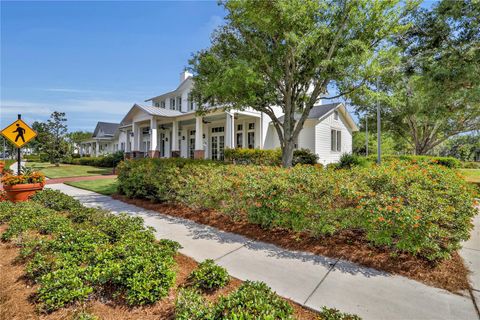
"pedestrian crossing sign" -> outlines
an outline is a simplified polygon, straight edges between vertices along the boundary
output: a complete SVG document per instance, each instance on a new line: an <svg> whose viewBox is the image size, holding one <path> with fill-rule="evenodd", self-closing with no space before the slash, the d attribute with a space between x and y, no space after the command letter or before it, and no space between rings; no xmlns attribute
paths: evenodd
<svg viewBox="0 0 480 320"><path fill-rule="evenodd" d="M24 122L20 119L18 119L0 132L7 139L18 148L20 148L37 136L37 133Z"/></svg>

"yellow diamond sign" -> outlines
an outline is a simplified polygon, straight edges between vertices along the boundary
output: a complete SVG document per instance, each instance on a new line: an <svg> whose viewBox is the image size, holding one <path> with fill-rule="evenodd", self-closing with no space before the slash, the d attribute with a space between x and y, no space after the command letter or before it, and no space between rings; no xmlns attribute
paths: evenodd
<svg viewBox="0 0 480 320"><path fill-rule="evenodd" d="M6 138L18 148L20 148L37 136L37 133L31 128L23 121L20 119L14 122L0 132Z"/></svg>

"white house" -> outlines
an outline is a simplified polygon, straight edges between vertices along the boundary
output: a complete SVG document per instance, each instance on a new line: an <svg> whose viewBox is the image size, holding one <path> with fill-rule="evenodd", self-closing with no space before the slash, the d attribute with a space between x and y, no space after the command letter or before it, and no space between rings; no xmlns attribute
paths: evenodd
<svg viewBox="0 0 480 320"><path fill-rule="evenodd" d="M119 125L118 123L98 122L94 131L91 138L87 140L82 142L79 149L81 156L88 155L94 156L98 156L115 152L119 150L118 143L118 129Z"/></svg>
<svg viewBox="0 0 480 320"><path fill-rule="evenodd" d="M110 144L118 145L117 150L124 150L127 158L150 157L183 157L187 158L223 160L225 148L248 148L271 149L280 147L277 135L268 115L254 110L236 111L213 110L202 117L196 114L197 105L190 97L193 81L190 73L182 72L180 78L180 85L174 90L146 100L144 104L134 104L122 120ZM314 106L296 143L298 148L307 148L319 155L319 161L325 164L337 161L342 153L350 153L352 149L352 132L359 129L342 103ZM276 114L281 118L281 108L275 108Z"/></svg>

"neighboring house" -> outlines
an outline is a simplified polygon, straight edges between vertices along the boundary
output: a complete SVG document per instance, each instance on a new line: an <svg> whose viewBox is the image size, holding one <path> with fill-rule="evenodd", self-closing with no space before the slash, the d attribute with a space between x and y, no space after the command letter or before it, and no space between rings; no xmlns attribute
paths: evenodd
<svg viewBox="0 0 480 320"><path fill-rule="evenodd" d="M85 141L80 144L80 155L84 156L87 155L94 156L98 156L115 152L120 150L118 145L119 131L118 132L119 125L118 123L98 122L94 131L91 138Z"/></svg>
<svg viewBox="0 0 480 320"><path fill-rule="evenodd" d="M279 140L269 117L265 114L252 109L241 111L234 110L228 111L212 108L212 111L202 116L196 114L197 106L189 94L194 84L190 73L182 72L180 78L180 85L174 90L146 100L144 104L134 104L119 124L115 139L111 139L109 143L118 145L118 149L124 151L127 158L152 157L182 157L186 158L224 160L224 148L248 148L271 149L280 147ZM298 138L297 147L309 149L319 155L319 161L325 164L337 161L342 153L352 153L352 132L359 130L344 105L340 103L314 106ZM274 108L276 115L282 117L281 108Z"/></svg>

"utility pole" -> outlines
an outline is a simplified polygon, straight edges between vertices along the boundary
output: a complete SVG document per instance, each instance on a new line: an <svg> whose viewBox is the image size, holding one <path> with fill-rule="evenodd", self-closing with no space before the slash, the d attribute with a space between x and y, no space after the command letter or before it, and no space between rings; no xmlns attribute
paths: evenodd
<svg viewBox="0 0 480 320"><path fill-rule="evenodd" d="M379 90L379 86L378 77L377 80L377 87L376 85L377 93L377 119L377 164L380 165L381 163L381 120L380 107L378 95L380 91Z"/></svg>
<svg viewBox="0 0 480 320"><path fill-rule="evenodd" d="M369 141L368 126L368 112L365 118L366 134L366 155L367 157L369 152L368 147Z"/></svg>

